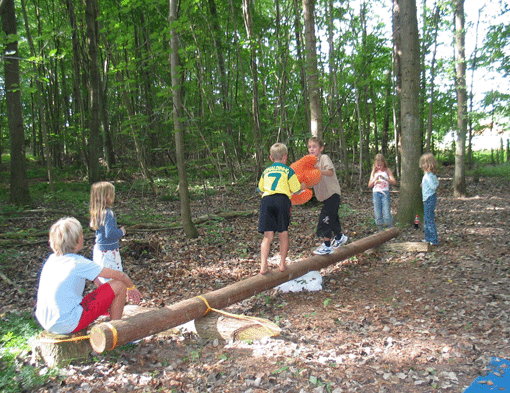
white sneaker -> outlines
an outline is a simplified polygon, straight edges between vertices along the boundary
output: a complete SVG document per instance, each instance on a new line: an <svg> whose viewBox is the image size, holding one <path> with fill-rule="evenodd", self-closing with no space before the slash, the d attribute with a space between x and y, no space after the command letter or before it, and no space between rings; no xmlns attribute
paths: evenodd
<svg viewBox="0 0 510 393"><path fill-rule="evenodd" d="M334 252L334 248L331 246L327 247L324 243L312 252L317 255L326 255Z"/></svg>
<svg viewBox="0 0 510 393"><path fill-rule="evenodd" d="M342 234L342 237L339 239L334 238L331 243L331 246L335 249L347 243L348 239L348 238L346 235Z"/></svg>

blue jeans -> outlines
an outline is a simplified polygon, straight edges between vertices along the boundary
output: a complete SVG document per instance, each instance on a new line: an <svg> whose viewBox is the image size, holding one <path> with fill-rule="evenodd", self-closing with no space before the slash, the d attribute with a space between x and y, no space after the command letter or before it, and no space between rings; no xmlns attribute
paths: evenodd
<svg viewBox="0 0 510 393"><path fill-rule="evenodd" d="M438 245L438 239L437 230L435 222L435 209L437 202L437 196L435 193L429 197L424 203L424 224L425 240L430 243L434 245Z"/></svg>
<svg viewBox="0 0 510 393"><path fill-rule="evenodd" d="M382 229L383 226L392 227L393 223L391 212L391 203L389 190L384 192L373 192L373 201L375 217L375 222L379 229Z"/></svg>

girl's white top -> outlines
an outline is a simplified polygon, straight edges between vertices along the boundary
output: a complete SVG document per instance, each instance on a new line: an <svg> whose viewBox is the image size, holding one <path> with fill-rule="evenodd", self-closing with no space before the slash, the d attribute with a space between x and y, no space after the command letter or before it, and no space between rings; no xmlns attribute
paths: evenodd
<svg viewBox="0 0 510 393"><path fill-rule="evenodd" d="M389 186L390 186L388 173L387 173L385 169L384 171L377 171L373 176L377 179L374 184L373 188L373 192L384 192L389 191Z"/></svg>

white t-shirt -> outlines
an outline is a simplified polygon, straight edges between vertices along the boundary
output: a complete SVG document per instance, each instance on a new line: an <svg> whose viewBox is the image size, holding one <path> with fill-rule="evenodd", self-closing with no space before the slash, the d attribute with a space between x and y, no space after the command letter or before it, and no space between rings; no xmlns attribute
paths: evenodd
<svg viewBox="0 0 510 393"><path fill-rule="evenodd" d="M385 169L384 171L379 171L374 174L375 179L379 176L383 178L382 179L378 179L374 184L373 188L373 192L384 192L389 191L389 185L390 187L388 174Z"/></svg>
<svg viewBox="0 0 510 393"><path fill-rule="evenodd" d="M59 334L69 334L77 327L83 311L81 304L86 280L94 281L104 267L82 256L72 253L61 256L51 254L42 269L37 296L36 317L44 329Z"/></svg>

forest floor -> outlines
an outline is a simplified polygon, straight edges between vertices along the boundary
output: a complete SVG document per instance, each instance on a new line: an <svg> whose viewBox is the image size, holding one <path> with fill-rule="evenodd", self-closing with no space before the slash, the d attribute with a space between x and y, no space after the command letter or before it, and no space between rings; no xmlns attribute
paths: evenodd
<svg viewBox="0 0 510 393"><path fill-rule="evenodd" d="M492 356L510 360L510 200L507 181L483 178L477 184L468 179L468 198L452 198L451 169L442 169L436 214L440 245L429 252L386 252L373 249L322 270L322 291L285 293L273 289L228 307L226 311L265 318L278 323L282 330L279 336L262 340L225 342L201 338L195 333L173 329L89 358L89 362L75 363L61 370L61 377L52 379L38 391L45 392L351 392L461 392L483 373ZM124 268L144 295L142 307L161 307L217 289L258 274L260 237L257 233L257 214L203 223L199 226L200 238L187 241L182 230L143 230L128 227L121 251ZM13 283L3 283L0 295L0 314L32 309L38 272L49 250L44 240L37 245L18 249L20 261L16 269L1 270ZM371 193L343 188L341 214L344 231L351 243L374 233ZM308 257L319 243L314 233L321 204L312 202L293 209L290 231L291 242L290 259L296 261ZM192 213L197 216L224 211L258 210L259 197L245 187L230 187L192 203ZM142 195L117 193L115 211L121 225L123 215L149 205L157 208L161 224L179 214L179 202L164 202ZM421 242L424 231L405 227L391 243ZM57 217L47 213L27 220L27 225L45 232ZM93 239L87 228L83 255L90 256ZM398 204L398 193L391 193L394 212ZM275 240L271 255L278 254L278 244ZM273 268L277 268L277 258L272 258Z"/></svg>

